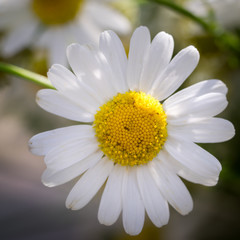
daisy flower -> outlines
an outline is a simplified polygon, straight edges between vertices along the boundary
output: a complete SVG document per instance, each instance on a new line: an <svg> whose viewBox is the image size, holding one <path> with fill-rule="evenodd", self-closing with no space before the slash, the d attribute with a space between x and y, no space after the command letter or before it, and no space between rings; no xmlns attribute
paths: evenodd
<svg viewBox="0 0 240 240"><path fill-rule="evenodd" d="M100 36L99 46L72 44L67 49L67 57L73 73L60 65L53 65L49 71L48 76L56 90L44 89L39 91L37 95L37 103L45 110L62 117L72 120L86 123L53 130L38 134L30 140L29 145L33 154L45 156L46 169L42 176L42 180L45 185L51 187L59 185L77 177L78 181L69 194L66 201L66 207L75 210L81 209L93 198L100 188L104 186L98 213L99 222L106 225L114 224L122 211L123 226L126 232L131 235L139 234L143 226L145 217L145 211L153 223L158 227L165 225L169 219L169 204L179 212L184 215L189 213L193 207L192 199L181 178L196 183L208 186L216 185L222 164L214 157L195 143L208 143L226 141L234 136L234 127L229 121L214 117L225 109L227 105L226 95L227 89L224 83L219 80L205 80L182 90L172 95L192 72L199 61L199 54L196 48L190 46L182 50L171 60L174 45L172 36L164 32L158 33L151 43L149 30L145 27L138 27L131 37L129 56L127 58L121 41L113 31L105 31Z"/></svg>
<svg viewBox="0 0 240 240"><path fill-rule="evenodd" d="M55 0L0 0L0 30L5 30L6 34L1 44L1 54L6 57L10 57L25 48L30 46L37 49L43 49L48 51L48 62L49 66L56 62L67 66L65 50L68 45L73 42L86 43L90 41L97 42L101 32L106 29L112 29L123 35L128 34L131 30L131 25L128 19L111 7L111 2L114 2L115 0Z"/></svg>

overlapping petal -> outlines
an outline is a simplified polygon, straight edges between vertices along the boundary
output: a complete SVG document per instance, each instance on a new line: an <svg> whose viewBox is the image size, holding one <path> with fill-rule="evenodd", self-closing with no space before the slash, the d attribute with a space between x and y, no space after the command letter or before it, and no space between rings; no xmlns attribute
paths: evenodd
<svg viewBox="0 0 240 240"><path fill-rule="evenodd" d="M198 50L194 47L190 46L180 51L172 60L166 68L164 72L161 74L159 76L155 81L152 86L152 88L150 92L152 96L156 97L159 101L161 101L168 97L180 87L181 85L193 71L197 65L199 60L199 54Z"/></svg>
<svg viewBox="0 0 240 240"><path fill-rule="evenodd" d="M43 172L42 176L42 180L43 184L49 187L52 187L60 185L65 183L79 176L87 170L92 167L96 165L101 159L103 155L101 151L97 149L97 151L91 154L85 158L80 160L76 163L74 163L71 165L67 167L63 167L59 169L54 169L48 168Z"/></svg>
<svg viewBox="0 0 240 240"><path fill-rule="evenodd" d="M176 138L183 139L187 139L194 142L201 143L207 143L222 142L226 141L230 139L235 135L235 131L234 127L232 123L224 119L218 118L206 118L208 119L203 119L198 121L182 125L169 125L168 128L168 135Z"/></svg>
<svg viewBox="0 0 240 240"><path fill-rule="evenodd" d="M52 149L56 147L60 144L67 142L70 140L76 140L88 138L93 138L95 134L95 133L90 125L74 125L76 126L71 126L52 130L41 133L38 134L32 137L29 141L29 147L32 153L36 155L45 155Z"/></svg>
<svg viewBox="0 0 240 240"><path fill-rule="evenodd" d="M159 160L153 161L149 164L154 179L159 189L162 193L165 199L180 213L184 215L189 213L192 210L193 206L193 202L189 192L188 191L184 184L176 174L175 172L170 170L166 164L162 161L162 154L160 153L158 159L159 157Z"/></svg>
<svg viewBox="0 0 240 240"><path fill-rule="evenodd" d="M221 165L217 159L212 155L197 145L189 141L180 141L176 139L169 137L164 146L164 150L168 152L171 156L173 158L180 164L191 173L192 173L204 180L204 184L203 182L197 182L206 185L214 185L217 183L220 171L222 170Z"/></svg>
<svg viewBox="0 0 240 240"><path fill-rule="evenodd" d="M181 125L188 124L192 122L197 122L204 118L209 118L214 116L218 114L223 111L226 107L228 103L226 97L227 90L226 86L222 81L218 80L205 80L182 90L168 98L163 104L163 106L168 118L168 123L172 125Z"/></svg>
<svg viewBox="0 0 240 240"><path fill-rule="evenodd" d="M174 44L172 36L164 32L159 32L155 37L152 42L149 50L149 54L144 57L147 57L147 60L145 62L139 82L139 90L148 93L151 89L154 82L162 73L170 62L172 56Z"/></svg>
<svg viewBox="0 0 240 240"><path fill-rule="evenodd" d="M94 114L95 114L100 105L100 102L98 101L93 93L82 80L77 78L73 73L63 66L61 65L56 64L52 66L48 72L48 77L51 82L56 89L63 95L87 111L89 111Z"/></svg>
<svg viewBox="0 0 240 240"><path fill-rule="evenodd" d="M88 45L82 46L78 44L71 44L67 49L67 54L69 63L74 73L80 80L84 81L85 84L91 88L102 104L113 97L116 92L113 85L112 80L113 82L113 77L111 71L108 64L106 64L106 59L104 55L102 55L96 47L92 45Z"/></svg>
<svg viewBox="0 0 240 240"><path fill-rule="evenodd" d="M56 90L47 89L43 89L39 91L38 91L37 95L36 100L39 106L44 109L44 110L56 115L72 120L82 122L91 122L94 120L94 116L92 113L88 112L85 110L79 105L67 98Z"/></svg>
<svg viewBox="0 0 240 240"><path fill-rule="evenodd" d="M156 183L155 183L151 172L149 168L146 164L146 166L139 166L137 170L137 176L138 184L143 202L147 213L152 222L158 227L160 227L166 224L167 224L169 217L169 212L168 205L166 200L162 195L157 187Z"/></svg>
<svg viewBox="0 0 240 240"><path fill-rule="evenodd" d="M75 185L69 194L66 201L66 207L75 210L81 209L83 207L93 198L105 181L111 172L113 168L113 161L109 161L106 157L100 161L92 168L87 171L80 179Z"/></svg>
<svg viewBox="0 0 240 240"><path fill-rule="evenodd" d="M83 139L77 139L71 140L71 139L66 142L60 143L54 148L51 149L46 155L44 159L45 162L48 168L55 170L59 170L70 166L80 161L96 151L97 151L98 147L98 142L94 139L96 138L87 138Z"/></svg>
<svg viewBox="0 0 240 240"><path fill-rule="evenodd" d="M140 27L136 29L131 38L130 45L128 60L127 73L127 81L129 89L134 91L138 91L139 89L139 83L144 65L149 53L150 45L150 35L149 30L145 27Z"/></svg>
<svg viewBox="0 0 240 240"><path fill-rule="evenodd" d="M105 187L101 200L98 213L98 218L100 223L107 225L112 225L118 218L121 212L122 208L122 185L123 179L125 172L125 167L119 165L115 165L113 171L111 172Z"/></svg>
<svg viewBox="0 0 240 240"><path fill-rule="evenodd" d="M126 79L127 57L125 51L125 50L120 40L116 34L112 31L104 31L100 36L99 47L100 51L104 54L109 65L113 72L114 80L113 78L113 83L118 90L118 92L124 93L124 92L128 91L128 88L126 80Z"/></svg>

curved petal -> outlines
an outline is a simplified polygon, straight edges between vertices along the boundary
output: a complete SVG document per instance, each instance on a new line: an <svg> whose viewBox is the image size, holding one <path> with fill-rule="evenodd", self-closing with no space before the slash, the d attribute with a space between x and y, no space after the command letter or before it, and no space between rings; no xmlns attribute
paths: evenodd
<svg viewBox="0 0 240 240"><path fill-rule="evenodd" d="M218 118L211 118L209 119L204 119L201 121L185 124L187 125L168 125L168 135L176 138L183 139L181 138L187 139L194 142L203 143L208 143L221 142L226 141L230 139L235 135L235 131L234 127L232 123L224 119Z"/></svg>
<svg viewBox="0 0 240 240"><path fill-rule="evenodd" d="M156 35L151 44L149 51L149 55L143 70L140 82L140 90L147 93L150 91L153 83L157 78L158 76L162 74L162 73L169 63L171 59L173 53L174 43L172 36L164 32L161 32Z"/></svg>
<svg viewBox="0 0 240 240"><path fill-rule="evenodd" d="M200 182L202 178L205 179L204 185L214 185L217 183L220 171L221 171L221 165L217 159L212 155L194 143L181 140L181 141L177 140L173 138L169 137L167 141L166 141L164 145L164 149L179 163L192 174L200 177Z"/></svg>
<svg viewBox="0 0 240 240"><path fill-rule="evenodd" d="M123 46L121 41L117 35L112 31L104 31L100 36L99 48L102 52L106 58L110 66L110 67L113 71L115 79L113 83L113 84L117 86L115 88L119 89L118 91L122 93L128 91L128 88L126 80L126 76L127 58L124 47Z"/></svg>
<svg viewBox="0 0 240 240"><path fill-rule="evenodd" d="M186 79L193 71L197 65L199 60L199 54L198 50L194 47L190 46L180 51L172 60L169 64L166 69L156 80L153 84L151 92L151 94L155 97L160 101L164 100L166 98L172 94L173 92L177 90Z"/></svg>
<svg viewBox="0 0 240 240"><path fill-rule="evenodd" d="M78 162L87 157L99 149L98 144L99 144L96 140L95 138L85 138L83 139L78 139L68 140L67 142L59 143L57 146L47 153L44 159L45 163L46 163L47 167L53 170L61 170L74 164Z"/></svg>
<svg viewBox="0 0 240 240"><path fill-rule="evenodd" d="M193 202L188 190L180 179L176 174L175 172L169 170L167 166L160 160L160 161L156 159L152 161L151 161L149 166L152 172L152 174L157 185L159 189L168 202L180 213L183 215L187 214L192 210L193 206Z"/></svg>
<svg viewBox="0 0 240 240"><path fill-rule="evenodd" d="M66 68L61 65L56 64L52 66L48 72L48 77L51 82L56 89L63 95L85 110L94 114L95 114L97 109L99 108L100 104L98 101L96 101L95 97L90 94L89 93L87 88L82 81L81 81L70 71Z"/></svg>
<svg viewBox="0 0 240 240"><path fill-rule="evenodd" d="M192 98L187 101L183 103L176 104L170 107L166 107L163 103L163 107L167 116L167 120L170 126L170 124L176 125L187 124L191 122L198 121L202 118L202 119L212 117L222 112L226 107L228 103L225 94L219 93L209 93L204 95L203 95Z"/></svg>
<svg viewBox="0 0 240 240"><path fill-rule="evenodd" d="M51 113L71 120L83 122L93 122L94 120L94 115L84 110L79 106L59 93L58 91L49 89L43 89L37 92L36 100L39 106L45 110Z"/></svg>
<svg viewBox="0 0 240 240"><path fill-rule="evenodd" d="M77 140L85 138L93 138L95 135L95 133L92 127L93 126L85 125L74 125L76 126L71 126L52 130L40 133L32 137L29 141L29 147L32 153L36 155L41 155L39 156L45 155L52 149L58 146L58 145L73 139Z"/></svg>
<svg viewBox="0 0 240 240"><path fill-rule="evenodd" d="M49 187L52 187L60 185L65 183L73 179L78 176L79 176L84 172L98 163L101 159L103 155L102 150L101 152L100 150L93 153L87 157L76 163L68 167L59 170L55 170L47 168L42 175L42 180L43 184Z"/></svg>
<svg viewBox="0 0 240 240"><path fill-rule="evenodd" d="M163 197L156 185L153 178L148 165L143 165L145 166L138 166L137 171L137 176L138 184L145 208L148 215L152 222L158 227L160 227L168 223L169 217L169 210L167 202Z"/></svg>
<svg viewBox="0 0 240 240"><path fill-rule="evenodd" d="M131 38L130 45L128 60L127 73L127 81L129 89L134 91L134 90L138 91L139 89L139 82L141 77L142 71L143 67L144 69L145 62L149 53L150 43L150 34L148 28L144 27L138 27L134 32Z"/></svg>
<svg viewBox="0 0 240 240"><path fill-rule="evenodd" d="M87 1L87 6L86 6L90 16L91 16L91 20L93 20L95 25L97 25L102 29L112 29L117 32L121 34L128 34L131 30L131 24L129 20L123 15L121 14L116 10L106 4L96 1Z"/></svg>
<svg viewBox="0 0 240 240"><path fill-rule="evenodd" d="M102 104L103 103L112 98L116 94L116 90L114 88L112 84L113 79L111 70L106 62L106 58L99 51L96 47L91 45L87 45L83 46L78 44L71 44L67 49L67 55L69 63L73 71L78 78L78 79L83 81L89 88L93 90L98 97Z"/></svg>
<svg viewBox="0 0 240 240"><path fill-rule="evenodd" d="M220 80L214 79L210 79L212 80L205 80L195 84L183 89L184 90L179 91L164 101L164 105L166 109L167 109L176 105L184 104L194 98L210 93L218 93L225 94L225 96L227 92L227 88L225 84Z"/></svg>
<svg viewBox="0 0 240 240"><path fill-rule="evenodd" d="M100 204L98 214L99 223L107 225L111 225L116 222L121 212L122 208L122 185L124 173L126 170L126 168L122 166L117 164L118 165L115 165L113 170L110 174L103 193Z"/></svg>
<svg viewBox="0 0 240 240"><path fill-rule="evenodd" d="M6 57L10 57L26 47L28 47L34 40L34 35L36 32L38 25L37 21L32 21L28 22L28 20L21 25L20 24L10 32L3 38L2 47L2 55Z"/></svg>
<svg viewBox="0 0 240 240"><path fill-rule="evenodd" d="M216 184L216 181L212 181L210 178L210 180L204 176L202 176L197 173L193 171L185 165L179 162L166 151L167 150L162 149L157 157L157 159L158 159L162 162L168 167L170 171L172 171L181 177L191 182L204 185L207 186L212 186Z"/></svg>
<svg viewBox="0 0 240 240"><path fill-rule="evenodd" d="M61 64L65 66L67 66L66 48L68 44L64 38L65 34L67 34L65 30L65 27L57 27L55 28L49 28L49 32L46 46L49 54L48 61L48 65L51 66L54 64Z"/></svg>
<svg viewBox="0 0 240 240"><path fill-rule="evenodd" d="M136 167L128 167L130 168L126 169L123 181L123 214L122 212L123 220L123 225L126 232L131 235L136 235L140 233L142 229L144 223L145 211L143 203L140 195L138 186L137 181L136 171Z"/></svg>
<svg viewBox="0 0 240 240"><path fill-rule="evenodd" d="M112 161L105 157L100 161L92 168L87 171L80 179L75 185L69 194L66 201L66 206L67 208L71 208L73 210L77 210L82 208L89 203L89 202L95 195L106 180L113 168L113 161Z"/></svg>

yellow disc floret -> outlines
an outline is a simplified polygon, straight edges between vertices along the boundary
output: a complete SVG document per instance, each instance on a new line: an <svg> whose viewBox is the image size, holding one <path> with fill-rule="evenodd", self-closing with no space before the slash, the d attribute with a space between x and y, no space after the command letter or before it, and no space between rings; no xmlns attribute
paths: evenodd
<svg viewBox="0 0 240 240"><path fill-rule="evenodd" d="M99 111L95 115L94 127L97 139L100 144L99 146L105 155L116 163L126 166L126 164L130 166L144 164L152 160L159 152L167 138L167 126L166 115L161 104L153 97L142 92L129 91L123 94L118 94L111 100L101 106Z"/></svg>
<svg viewBox="0 0 240 240"><path fill-rule="evenodd" d="M83 0L33 0L32 4L33 10L34 12L41 21L45 24L50 25L54 25L63 24L68 22L74 19L79 11L83 3Z"/></svg>

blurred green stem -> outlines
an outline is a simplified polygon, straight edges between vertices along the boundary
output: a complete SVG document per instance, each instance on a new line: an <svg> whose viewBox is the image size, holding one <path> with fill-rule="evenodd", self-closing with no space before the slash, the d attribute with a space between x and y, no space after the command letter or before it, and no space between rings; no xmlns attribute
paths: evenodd
<svg viewBox="0 0 240 240"><path fill-rule="evenodd" d="M9 64L1 62L0 63L0 71L6 73L20 77L24 79L35 83L43 87L54 89L53 85L51 83L47 78L43 76L25 69Z"/></svg>
<svg viewBox="0 0 240 240"><path fill-rule="evenodd" d="M183 7L169 0L144 0L141 2L145 3L151 1L149 2L154 2L167 7L189 18L200 25L206 31L217 40L222 44L226 46L229 50L233 51L234 54L239 55L240 55L240 40L237 36L232 33L226 31L221 27L215 21L211 21L209 22L200 17L197 16Z"/></svg>
<svg viewBox="0 0 240 240"><path fill-rule="evenodd" d="M149 1L155 2L159 4L163 5L185 16L191 19L199 24L207 31L211 31L212 29L212 27L206 22L201 18L195 15L191 12L177 4L169 0L151 0Z"/></svg>

